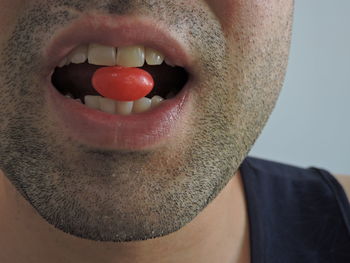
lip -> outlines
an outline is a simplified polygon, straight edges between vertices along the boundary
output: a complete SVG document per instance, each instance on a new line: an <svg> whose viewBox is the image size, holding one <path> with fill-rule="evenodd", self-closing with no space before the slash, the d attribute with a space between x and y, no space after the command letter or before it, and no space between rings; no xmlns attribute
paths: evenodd
<svg viewBox="0 0 350 263"><path fill-rule="evenodd" d="M176 129L182 129L177 125L183 123L181 120L186 111L186 107L189 101L189 97L191 86L190 81L180 92L177 96L171 99L163 101L160 105L146 112L142 113L127 115L115 115L92 109L72 99L67 98L62 95L50 84L47 90L46 97L50 108L58 118L61 126L68 130L68 134L76 140L93 147L115 150L141 150L150 148L164 142L164 139L169 138Z"/></svg>
<svg viewBox="0 0 350 263"><path fill-rule="evenodd" d="M76 101L61 95L51 83L51 77L54 67L77 46L81 44L96 43L117 47L128 45L139 44L155 48L161 52L174 63L189 70L191 63L190 58L183 45L179 42L165 30L148 20L135 18L131 19L124 17L108 18L99 16L98 18L84 17L56 36L45 52L48 59L46 63L49 77L47 77L47 86L45 94L49 109L58 121L58 125L67 132L68 136L74 140L93 147L114 150L141 150L150 149L159 145L181 128L181 124L184 123L185 113L189 111L191 91L194 81L191 75L188 81L176 97L164 101L158 106L146 112L128 115L115 115L92 109ZM93 20L94 24L88 22Z"/></svg>
<svg viewBox="0 0 350 263"><path fill-rule="evenodd" d="M186 45L180 41L180 38L170 33L168 28L157 21L146 18L134 16L100 16L85 15L54 36L44 53L44 58L48 60L44 61L44 73L52 74L55 67L76 47L85 44L96 43L108 46L118 47L136 45L141 45L152 48L162 53L171 63L186 69L188 73L192 74L194 70L193 66L194 62Z"/></svg>

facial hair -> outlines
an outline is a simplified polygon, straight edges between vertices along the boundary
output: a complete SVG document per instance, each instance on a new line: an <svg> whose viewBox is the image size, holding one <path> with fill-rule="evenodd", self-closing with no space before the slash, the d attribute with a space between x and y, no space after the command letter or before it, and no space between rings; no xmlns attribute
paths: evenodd
<svg viewBox="0 0 350 263"><path fill-rule="evenodd" d="M273 32L275 39L263 39L262 43L247 48L244 41L238 40L234 43L229 41L221 24L207 6L192 5L185 1L166 1L156 0L134 1L116 1L58 0L58 1L34 1L18 19L14 30L5 44L0 56L0 93L4 101L0 111L0 167L18 191L46 221L66 233L90 240L118 242L145 240L170 234L178 230L195 218L220 192L236 172L264 126L275 104L282 84L287 62L291 25L287 23L277 32ZM185 129L170 139L166 145L153 150L135 151L124 151L95 149L71 139L65 131L58 128L43 94L47 88L41 67L45 46L55 33L87 12L115 15L142 15L151 17L167 25L171 31L179 35L189 47L197 65L196 85L190 93L194 110L185 120Z"/></svg>

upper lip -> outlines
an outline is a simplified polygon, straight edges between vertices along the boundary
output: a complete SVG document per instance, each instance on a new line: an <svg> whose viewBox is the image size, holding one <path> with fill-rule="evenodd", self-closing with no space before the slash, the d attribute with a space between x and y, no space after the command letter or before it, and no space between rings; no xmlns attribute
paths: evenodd
<svg viewBox="0 0 350 263"><path fill-rule="evenodd" d="M118 47L122 46L141 45L155 49L162 53L173 63L186 69L189 74L193 71L193 60L187 47L181 40L170 32L170 30L160 23L149 18L140 17L92 15L85 15L68 26L53 36L51 41L44 52L46 69L51 73L61 60L65 57L76 47L82 44L96 43L108 46Z"/></svg>

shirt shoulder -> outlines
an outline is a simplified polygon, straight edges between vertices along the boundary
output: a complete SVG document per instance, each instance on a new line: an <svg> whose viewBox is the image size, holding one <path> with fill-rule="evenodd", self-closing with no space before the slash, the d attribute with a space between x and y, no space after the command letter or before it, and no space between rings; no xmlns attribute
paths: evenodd
<svg viewBox="0 0 350 263"><path fill-rule="evenodd" d="M249 157L243 163L241 167L242 176L246 191L248 209L253 240L253 253L257 259L263 258L262 262L276 263L281 261L286 262L310 263L331 262L350 262L350 204L345 193L345 188L334 175L323 169L314 167L305 168L257 158ZM345 178L347 184L349 179Z"/></svg>

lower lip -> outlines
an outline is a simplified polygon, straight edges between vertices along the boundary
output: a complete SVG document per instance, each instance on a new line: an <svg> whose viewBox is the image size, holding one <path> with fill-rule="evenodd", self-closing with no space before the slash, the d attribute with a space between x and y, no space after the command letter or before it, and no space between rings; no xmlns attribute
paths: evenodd
<svg viewBox="0 0 350 263"><path fill-rule="evenodd" d="M179 128L178 124L182 123L181 119L184 114L186 106L189 101L189 91L191 85L189 81L184 88L174 98L163 101L160 105L146 112L129 115L114 115L91 109L80 103L72 99L67 98L61 94L50 84L46 94L49 105L48 106L58 118L59 124L67 131L69 136L75 140L92 147L115 150L142 150L157 146L168 138Z"/></svg>

